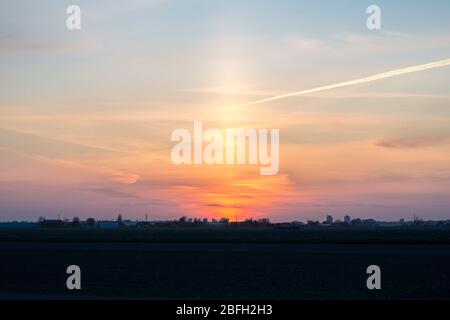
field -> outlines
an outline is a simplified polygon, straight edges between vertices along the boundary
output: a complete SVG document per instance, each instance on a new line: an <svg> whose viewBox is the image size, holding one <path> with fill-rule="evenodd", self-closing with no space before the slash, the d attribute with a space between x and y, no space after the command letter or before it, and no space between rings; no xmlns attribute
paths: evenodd
<svg viewBox="0 0 450 320"><path fill-rule="evenodd" d="M49 230L34 229L21 230L0 230L0 298L7 299L127 298L150 299L450 299L450 250L448 229L364 230L198 230ZM82 270L82 290L74 292L66 290L66 267L72 264L78 264ZM373 264L380 265L382 272L382 291L369 291L366 287L366 267Z"/></svg>
<svg viewBox="0 0 450 320"><path fill-rule="evenodd" d="M154 227L152 228L134 228L112 229L87 228L79 229L70 228L54 229L32 228L0 228L0 242L20 241L59 242L129 242L160 243L315 243L368 244L450 244L450 227L427 227L419 228L415 227L393 228L311 228L289 229L276 229L269 227L254 228L216 227Z"/></svg>

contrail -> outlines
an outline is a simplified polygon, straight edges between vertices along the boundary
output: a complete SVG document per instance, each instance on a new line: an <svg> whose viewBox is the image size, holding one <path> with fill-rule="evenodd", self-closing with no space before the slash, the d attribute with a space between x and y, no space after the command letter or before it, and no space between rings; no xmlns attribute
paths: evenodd
<svg viewBox="0 0 450 320"><path fill-rule="evenodd" d="M334 84L318 87L311 89L295 92L284 94L263 99L238 105L231 108L238 108L253 105L259 104L272 101L295 96L299 96L322 91L338 88L354 85L365 83L388 78L410 73L422 71L435 68L442 67L450 65L450 59L442 60L441 61L433 62L421 65L404 68L374 75L362 78Z"/></svg>

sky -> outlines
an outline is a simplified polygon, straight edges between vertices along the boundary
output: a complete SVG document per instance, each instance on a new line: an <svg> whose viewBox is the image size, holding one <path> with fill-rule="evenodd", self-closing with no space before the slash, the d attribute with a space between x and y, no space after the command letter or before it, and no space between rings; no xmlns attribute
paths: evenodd
<svg viewBox="0 0 450 320"><path fill-rule="evenodd" d="M182 216L239 219L268 217L273 221L324 219L327 214L384 220L412 219L415 214L424 219L450 219L450 65L379 80L253 104L249 103L280 95L331 85L382 73L450 58L450 1L385 1L191 0L131 0L67 1L28 1L16 0L0 6L0 220L36 220L39 215L47 217L113 219L120 213L127 219L174 219ZM274 176L259 176L259 165L174 165L170 158L172 131L178 128L193 129L194 120L201 120L206 128L276 128L280 130L280 171ZM81 8L81 30L68 30L66 8L74 3ZM368 30L366 8L374 3L381 8L381 30Z"/></svg>

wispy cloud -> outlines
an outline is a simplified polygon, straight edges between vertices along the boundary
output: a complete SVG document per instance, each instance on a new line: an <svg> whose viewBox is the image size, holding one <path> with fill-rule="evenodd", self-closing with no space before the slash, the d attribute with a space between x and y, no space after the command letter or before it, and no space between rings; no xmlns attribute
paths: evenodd
<svg viewBox="0 0 450 320"><path fill-rule="evenodd" d="M399 69L362 78L338 83L333 84L295 92L279 95L246 103L239 105L221 109L230 109L237 108L259 104L273 101L296 96L301 96L319 92L324 91L345 87L366 83L389 78L402 75L436 68L448 66L450 65L450 59L443 60L415 66Z"/></svg>
<svg viewBox="0 0 450 320"><path fill-rule="evenodd" d="M103 165L96 165L91 163L79 161L64 160L60 159L48 158L40 156L34 156L33 158L36 160L68 169L79 170L83 171L97 174L103 176L109 177L109 180L125 184L133 184L137 182L140 178L139 174L128 172L118 169L110 167Z"/></svg>
<svg viewBox="0 0 450 320"><path fill-rule="evenodd" d="M288 36L284 38L284 42L291 47L295 49L297 49L316 52L318 51L322 51L331 49L330 45L321 40L320 39L302 35L296 35L294 36Z"/></svg>
<svg viewBox="0 0 450 320"><path fill-rule="evenodd" d="M41 156L52 158L67 159L85 159L108 158L119 157L127 155L127 153L115 151L104 148L79 144L56 140L33 134L21 132L0 128L0 147L11 150L14 150L23 154Z"/></svg>
<svg viewBox="0 0 450 320"><path fill-rule="evenodd" d="M439 145L450 141L450 135L440 134L442 135L426 135L411 137L406 137L386 139L376 142L376 146L387 148L397 149L410 148L418 148L429 147Z"/></svg>
<svg viewBox="0 0 450 320"><path fill-rule="evenodd" d="M185 88L177 90L181 92L196 93L205 94L228 95L243 95L262 96L266 96L272 94L279 94L280 92L274 91L260 90L247 86L243 86L232 85L228 86L213 86L207 87Z"/></svg>
<svg viewBox="0 0 450 320"><path fill-rule="evenodd" d="M71 51L89 51L94 50L98 47L98 43L86 41L65 42L63 41L38 41L26 39L22 39L16 35L10 34L0 36L0 51L7 52L48 52Z"/></svg>

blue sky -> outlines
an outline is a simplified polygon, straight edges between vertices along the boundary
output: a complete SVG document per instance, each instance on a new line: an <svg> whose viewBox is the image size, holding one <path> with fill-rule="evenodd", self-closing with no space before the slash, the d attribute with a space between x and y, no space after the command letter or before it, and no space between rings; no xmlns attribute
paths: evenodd
<svg viewBox="0 0 450 320"><path fill-rule="evenodd" d="M3 8L0 24L3 42L8 41L10 49L3 53L0 62L4 71L19 81L27 80L38 91L53 95L52 80L42 87L38 77L45 73L58 79L70 73L69 83L53 83L63 94L72 85L86 91L84 86L91 85L89 79L98 84L110 81L112 85L125 85L112 76L109 70L119 70L135 59L150 60L148 66L159 80L151 79L151 85L156 91L178 89L173 86L204 85L222 59L246 59L246 68L258 78L274 77L274 81L266 80L266 86L284 86L283 79L289 79L293 86L301 86L305 81L296 81L286 72L302 72L308 75L333 72L337 79L343 69L356 75L402 66L444 58L448 51L449 5L448 1L379 1L378 5L382 8L382 32L371 32L365 28L365 9L370 3L363 1L177 1L153 0L149 1L130 1L129 8L123 9L120 1L78 1L83 13L83 29L78 32L69 32L64 28L66 16L64 12L70 1L16 1ZM291 52L284 45L289 42L301 51L304 44L328 47L328 51ZM87 74L81 66L97 67L103 76ZM384 50L364 48L364 41L386 46ZM8 89L7 97L15 92L15 85L1 84ZM217 50L225 50L227 58L221 57ZM277 50L284 50L293 54L280 55ZM304 84L312 85L323 81L319 80ZM402 51L401 45L409 46Z"/></svg>

